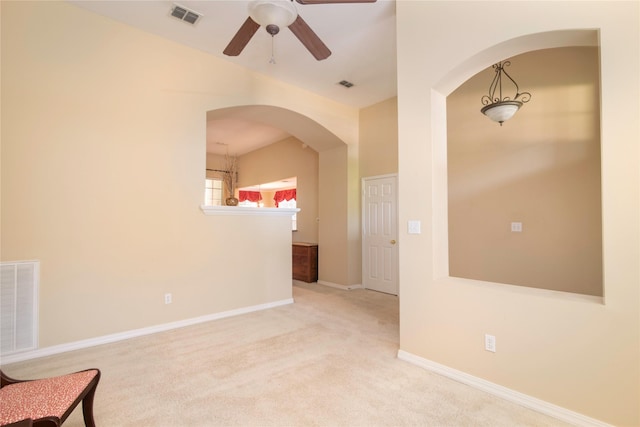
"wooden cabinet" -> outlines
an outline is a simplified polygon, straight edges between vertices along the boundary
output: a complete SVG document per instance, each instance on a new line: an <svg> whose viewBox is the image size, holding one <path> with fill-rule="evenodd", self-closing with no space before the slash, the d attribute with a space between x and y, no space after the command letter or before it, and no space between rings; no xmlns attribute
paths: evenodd
<svg viewBox="0 0 640 427"><path fill-rule="evenodd" d="M293 279L310 283L318 281L318 245L309 243L293 243L292 252L292 257Z"/></svg>

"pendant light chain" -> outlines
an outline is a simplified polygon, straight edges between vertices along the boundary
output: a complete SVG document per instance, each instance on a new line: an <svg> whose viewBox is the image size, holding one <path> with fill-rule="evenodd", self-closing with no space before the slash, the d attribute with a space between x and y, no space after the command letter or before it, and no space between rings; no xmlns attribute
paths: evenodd
<svg viewBox="0 0 640 427"><path fill-rule="evenodd" d="M270 64L276 64L274 53L274 38L275 38L272 34L271 53L271 57L269 61Z"/></svg>

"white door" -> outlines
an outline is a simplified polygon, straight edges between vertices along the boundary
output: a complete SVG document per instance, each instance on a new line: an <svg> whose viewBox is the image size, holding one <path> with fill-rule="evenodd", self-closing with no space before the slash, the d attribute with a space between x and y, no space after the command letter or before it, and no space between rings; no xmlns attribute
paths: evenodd
<svg viewBox="0 0 640 427"><path fill-rule="evenodd" d="M396 185L397 180L396 175L367 178L363 178L363 234L362 238L363 246L362 254L363 264L362 280L364 288L396 295L398 294L398 256L397 233L397 204Z"/></svg>

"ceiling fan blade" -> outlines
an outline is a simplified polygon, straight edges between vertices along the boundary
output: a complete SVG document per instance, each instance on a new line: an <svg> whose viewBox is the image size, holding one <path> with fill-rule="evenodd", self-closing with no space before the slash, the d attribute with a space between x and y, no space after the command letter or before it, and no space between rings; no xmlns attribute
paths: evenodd
<svg viewBox="0 0 640 427"><path fill-rule="evenodd" d="M304 4L302 5L311 4L328 4L349 3L372 3L377 1L375 0L295 0L300 4Z"/></svg>
<svg viewBox="0 0 640 427"><path fill-rule="evenodd" d="M298 15L295 21L288 27L293 33L302 43L317 60L321 60L325 59L331 55L331 51L327 47L313 31L303 19Z"/></svg>
<svg viewBox="0 0 640 427"><path fill-rule="evenodd" d="M242 51L256 32L260 26L259 24L249 17L242 25L238 31L227 46L223 52L225 55L232 56L238 56Z"/></svg>

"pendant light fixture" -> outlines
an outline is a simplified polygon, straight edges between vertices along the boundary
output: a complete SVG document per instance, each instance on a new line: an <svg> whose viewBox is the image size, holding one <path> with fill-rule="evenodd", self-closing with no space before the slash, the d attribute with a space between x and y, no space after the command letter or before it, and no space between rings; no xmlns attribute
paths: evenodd
<svg viewBox="0 0 640 427"><path fill-rule="evenodd" d="M525 103L531 99L531 94L528 92L519 92L519 87L515 81L504 69L504 67L511 65L510 61L505 61L492 65L495 72L494 77L490 85L488 95L483 95L481 101L484 106L480 111L494 121L500 123L501 127L503 122L511 118L520 108ZM504 74L515 88L515 94L513 97L503 94L502 78Z"/></svg>

